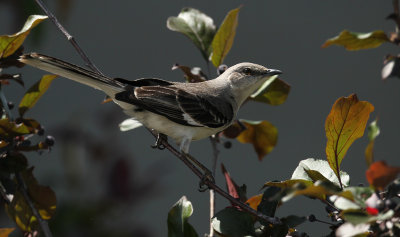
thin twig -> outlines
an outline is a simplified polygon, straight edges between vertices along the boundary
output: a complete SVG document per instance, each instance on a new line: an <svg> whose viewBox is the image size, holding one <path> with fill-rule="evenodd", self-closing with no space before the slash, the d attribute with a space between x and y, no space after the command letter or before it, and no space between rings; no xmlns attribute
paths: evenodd
<svg viewBox="0 0 400 237"><path fill-rule="evenodd" d="M41 227L42 232L45 237L52 237L52 234L49 228L47 221L43 220L43 219L36 208L35 207L27 191L27 186L24 181L20 173L16 173L15 176L18 183L19 189L23 196L25 200L29 206L34 216L35 216L39 223L40 229Z"/></svg>
<svg viewBox="0 0 400 237"><path fill-rule="evenodd" d="M217 137L214 135L210 137L210 139L213 151L213 157L212 174L215 180L215 178L217 165L218 161L219 153L220 152L217 146ZM212 226L211 219L214 217L215 213L215 208L216 204L215 197L215 193L213 189L210 189L209 193L210 197L210 224L209 235L210 237L214 236L214 230Z"/></svg>
<svg viewBox="0 0 400 237"><path fill-rule="evenodd" d="M35 0L36 2L42 9L50 19L57 27L66 37L67 39L73 46L89 68L90 68L94 71L102 75L104 75L103 74L88 57L83 50L76 41L74 37L65 29L54 15L46 6L41 0Z"/></svg>
<svg viewBox="0 0 400 237"><path fill-rule="evenodd" d="M256 211L244 203L237 200L214 183L209 179L205 179L204 182L208 187L235 204L240 207L245 211L251 214L260 219L272 224L280 224L281 222L278 218L274 217L270 217ZM67 38L73 44L75 49L78 51L82 58L91 68L93 70L99 73L101 72L95 67L93 68L89 65L94 65L88 58L83 52L83 51L77 43L72 37L65 29L57 20L54 16L45 6L41 0L35 0L39 5L46 13L60 31L62 31ZM204 177L204 174L187 159L183 154L178 151L173 147L166 141L162 140L162 143L168 150L182 161L183 161L185 165L191 169L193 173L201 179ZM153 136L157 137L156 133L149 129L148 130Z"/></svg>
<svg viewBox="0 0 400 237"><path fill-rule="evenodd" d="M0 96L1 102L5 112L6 112L7 116L10 119L8 120L13 120L13 117L9 108L8 105L6 98L2 90L2 86L0 84Z"/></svg>

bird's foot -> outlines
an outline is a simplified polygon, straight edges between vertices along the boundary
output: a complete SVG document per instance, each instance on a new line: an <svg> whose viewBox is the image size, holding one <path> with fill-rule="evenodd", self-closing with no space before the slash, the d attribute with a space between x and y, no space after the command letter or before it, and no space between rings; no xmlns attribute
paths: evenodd
<svg viewBox="0 0 400 237"><path fill-rule="evenodd" d="M215 182L215 180L211 172L210 171L206 171L202 177L199 183L199 186L198 191L200 192L204 192L209 189L210 189L210 186L207 184L210 183L210 182L214 184Z"/></svg>
<svg viewBox="0 0 400 237"><path fill-rule="evenodd" d="M155 144L150 147L155 148L162 150L166 148L165 147L162 143L163 141L167 141L168 139L166 135L161 133L158 133L157 138Z"/></svg>

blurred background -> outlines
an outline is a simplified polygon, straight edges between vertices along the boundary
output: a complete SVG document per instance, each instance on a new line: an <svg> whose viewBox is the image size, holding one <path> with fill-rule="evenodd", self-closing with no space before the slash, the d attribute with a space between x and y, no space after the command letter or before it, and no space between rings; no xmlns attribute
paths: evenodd
<svg viewBox="0 0 400 237"><path fill-rule="evenodd" d="M320 48L326 39L336 36L342 30L369 32L375 30L394 31L394 23L384 19L393 11L391 1L358 0L322 1L315 0L247 1L209 1L182 0L160 1L55 0L46 2L100 70L108 76L132 79L144 77L156 77L174 81L184 81L182 72L170 70L174 63L207 68L201 54L187 38L166 28L166 21L169 16L177 16L183 7L197 8L214 19L218 27L228 11L243 4L239 17L239 23L234 44L225 61L229 65L247 61L283 70L282 79L291 84L292 89L285 104L275 107L260 103L247 103L241 110L238 117L253 120L268 120L279 129L279 139L276 148L261 163L250 144L241 144L234 140L231 150L220 147L220 158L238 185L246 183L249 197L259 193L264 181L289 179L300 161L309 157L325 159L326 140L324 127L325 119L337 98L357 93L359 99L371 102L376 108L370 119L378 117L381 134L375 142L375 158L399 166L398 142L400 138L399 80L392 78L386 81L381 80L382 63L386 54L397 54L398 48L390 43L371 50L350 52L341 47ZM34 172L40 183L51 186L58 197L57 214L50 223L55 236L165 236L167 232L166 220L169 209L182 195L186 195L195 208L190 221L200 236L208 232L208 210L209 194L197 192L199 180L176 158L168 152L150 148L155 139L143 128L121 133L117 125L127 117L113 103L101 104L105 96L100 92L63 78L56 78L49 90L27 116L37 119L57 141L50 153L28 155L30 163L36 167ZM33 30L25 44L25 52L38 52L60 58L79 65L84 65L77 53L53 24L48 20ZM31 0L0 0L0 34L11 34L20 30L29 14L43 14ZM342 163L342 169L350 174L352 184L366 183L364 153L368 140L365 136L353 144ZM320 219L329 221L322 204L299 196L278 209L277 216L283 217L293 213L300 216L314 214ZM212 150L209 139L192 143L191 153L211 167ZM328 227L318 223L305 223L298 228L313 237L329 233ZM26 90L13 82L5 91L6 97L17 105ZM41 77L41 71L25 67L14 72L22 72L27 89ZM229 205L227 201L217 196L217 211ZM1 227L13 226L2 210ZM216 182L224 188L225 182L219 169Z"/></svg>

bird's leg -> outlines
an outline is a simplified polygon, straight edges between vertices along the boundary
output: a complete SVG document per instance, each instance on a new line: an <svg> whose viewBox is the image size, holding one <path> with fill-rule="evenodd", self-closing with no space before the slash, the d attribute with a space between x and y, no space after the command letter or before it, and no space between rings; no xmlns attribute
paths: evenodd
<svg viewBox="0 0 400 237"><path fill-rule="evenodd" d="M215 180L213 176L211 171L205 166L200 162L188 153L182 152L182 154L194 164L204 172L204 174L201 178L199 185L199 191L202 192L206 191L209 187L206 185L206 181L208 180L213 183L215 183Z"/></svg>
<svg viewBox="0 0 400 237"><path fill-rule="evenodd" d="M165 149L165 147L162 143L162 141L166 141L168 140L167 135L160 133L159 134L158 132L157 137L155 144L150 147L155 148L157 148L161 150Z"/></svg>

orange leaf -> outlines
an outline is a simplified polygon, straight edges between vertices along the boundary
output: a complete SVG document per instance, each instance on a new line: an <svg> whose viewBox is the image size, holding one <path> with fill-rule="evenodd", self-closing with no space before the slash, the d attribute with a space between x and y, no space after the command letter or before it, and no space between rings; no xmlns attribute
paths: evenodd
<svg viewBox="0 0 400 237"><path fill-rule="evenodd" d="M369 183L377 189L382 191L383 190L384 190L386 186L394 180L400 172L400 167L396 167L388 166L385 161L378 161L371 164L366 172L366 176Z"/></svg>
<svg viewBox="0 0 400 237"><path fill-rule="evenodd" d="M263 196L263 194L260 194L256 195L250 198L246 201L246 205L247 203L252 209L257 210L258 205L260 204Z"/></svg>
<svg viewBox="0 0 400 237"><path fill-rule="evenodd" d="M242 143L252 143L255 150L258 155L258 159L261 160L266 155L272 151L275 146L277 142L278 136L278 132L277 128L267 121L257 121L259 122L244 120L240 120L242 124L246 126L246 130L243 131L237 138L238 141Z"/></svg>
<svg viewBox="0 0 400 237"><path fill-rule="evenodd" d="M10 233L14 231L16 229L14 228L0 228L0 237L8 237Z"/></svg>
<svg viewBox="0 0 400 237"><path fill-rule="evenodd" d="M341 183L339 172L340 170L340 165L348 149L355 140L363 136L366 125L369 118L369 115L374 109L373 105L365 101L359 101L355 93L347 97L342 97L337 100L333 106L331 111L326 120L325 129L327 138L326 153L329 164Z"/></svg>

